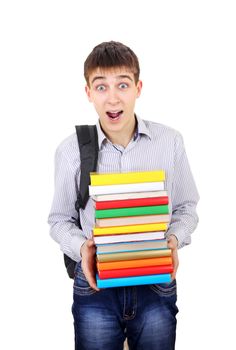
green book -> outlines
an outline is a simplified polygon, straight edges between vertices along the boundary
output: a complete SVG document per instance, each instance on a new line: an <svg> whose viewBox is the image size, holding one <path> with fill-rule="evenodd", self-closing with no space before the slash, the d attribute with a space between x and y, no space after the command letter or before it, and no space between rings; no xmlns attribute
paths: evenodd
<svg viewBox="0 0 236 350"><path fill-rule="evenodd" d="M121 208L113 209L95 210L95 219L106 218L122 217L129 216L150 215L155 214L168 214L169 212L168 205L160 205L156 206L147 206L139 207Z"/></svg>

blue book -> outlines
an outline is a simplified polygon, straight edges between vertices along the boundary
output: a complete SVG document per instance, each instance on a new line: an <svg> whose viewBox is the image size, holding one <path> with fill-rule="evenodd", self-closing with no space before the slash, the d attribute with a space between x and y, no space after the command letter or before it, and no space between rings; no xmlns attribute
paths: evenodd
<svg viewBox="0 0 236 350"><path fill-rule="evenodd" d="M102 279L102 280L97 276L99 275L96 276L97 286L99 288L108 288L117 287L132 286L139 285L156 284L167 283L171 282L171 275L169 274L157 274L153 275L140 276L128 277L116 278Z"/></svg>

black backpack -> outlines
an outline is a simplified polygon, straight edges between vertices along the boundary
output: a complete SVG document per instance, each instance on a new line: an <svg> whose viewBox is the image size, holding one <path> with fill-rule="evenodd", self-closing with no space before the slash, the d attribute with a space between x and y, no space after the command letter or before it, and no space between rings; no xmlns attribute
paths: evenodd
<svg viewBox="0 0 236 350"><path fill-rule="evenodd" d="M98 146L98 138L96 125L81 125L75 127L77 135L78 143L80 151L81 166L81 170L79 191L77 195L77 200L75 204L75 207L78 213L78 219L72 218L80 229L82 229L80 221L79 210L80 208L84 209L87 203L89 196L89 189L88 187L90 183L90 172L96 171L99 147ZM64 261L68 274L70 278L74 278L74 271L76 262L66 255L64 253Z"/></svg>

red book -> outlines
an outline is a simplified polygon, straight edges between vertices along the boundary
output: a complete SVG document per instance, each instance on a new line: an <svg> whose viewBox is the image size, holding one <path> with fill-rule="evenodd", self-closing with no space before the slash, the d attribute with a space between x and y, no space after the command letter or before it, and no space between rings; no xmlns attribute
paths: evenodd
<svg viewBox="0 0 236 350"><path fill-rule="evenodd" d="M145 206L166 205L168 204L168 196L163 196L163 197L143 198L132 199L124 200L103 201L99 202L94 202L95 204L95 209L100 210L104 209L123 208L134 207Z"/></svg>
<svg viewBox="0 0 236 350"><path fill-rule="evenodd" d="M123 277L140 276L144 275L161 274L172 273L173 271L173 266L172 264L170 265L150 266L145 267L133 268L118 269L110 270L104 270L98 271L98 276L99 274L100 279L115 278Z"/></svg>

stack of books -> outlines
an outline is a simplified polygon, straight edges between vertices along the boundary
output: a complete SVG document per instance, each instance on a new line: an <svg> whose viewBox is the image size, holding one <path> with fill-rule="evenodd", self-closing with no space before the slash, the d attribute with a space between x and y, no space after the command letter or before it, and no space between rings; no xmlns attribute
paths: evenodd
<svg viewBox="0 0 236 350"><path fill-rule="evenodd" d="M89 187L89 193L94 202L95 210L95 226L93 229L93 235L97 250L97 274L96 278L98 287L103 288L150 284L170 282L173 269L171 251L167 246L167 242L165 238L165 233L168 227L169 220L168 197L167 193L164 189L165 172L161 170L153 171L121 173L108 173L104 174L94 173L90 173L91 184Z"/></svg>

